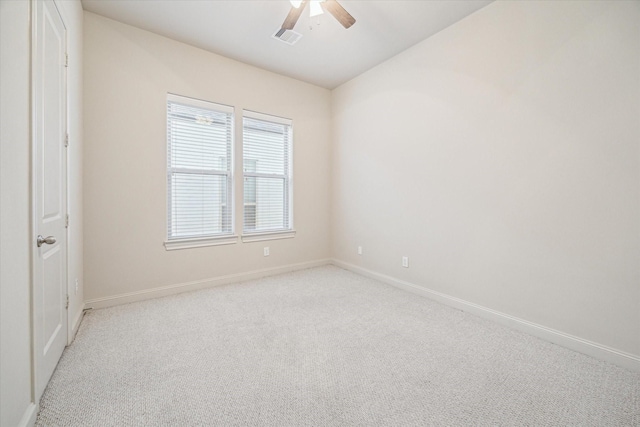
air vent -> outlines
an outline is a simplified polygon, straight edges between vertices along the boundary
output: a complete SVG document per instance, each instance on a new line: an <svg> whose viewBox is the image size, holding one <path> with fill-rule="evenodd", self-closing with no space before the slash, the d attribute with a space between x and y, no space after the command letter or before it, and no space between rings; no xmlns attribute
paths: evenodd
<svg viewBox="0 0 640 427"><path fill-rule="evenodd" d="M297 42L302 38L302 34L296 32L291 30L282 29L278 29L278 30L272 37L290 45L294 45Z"/></svg>

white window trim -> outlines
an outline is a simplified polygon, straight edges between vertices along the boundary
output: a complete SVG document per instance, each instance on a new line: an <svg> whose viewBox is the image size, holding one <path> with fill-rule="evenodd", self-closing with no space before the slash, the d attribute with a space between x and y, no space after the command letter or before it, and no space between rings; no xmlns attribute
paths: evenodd
<svg viewBox="0 0 640 427"><path fill-rule="evenodd" d="M180 103L188 102L191 105L201 108L206 109L210 109L212 104L215 105L217 111L227 113L234 114L235 110L233 106L203 100L186 96L178 95L170 93L167 93L167 101L170 101Z"/></svg>
<svg viewBox="0 0 640 427"><path fill-rule="evenodd" d="M224 236L216 237L196 238L174 239L165 241L164 246L167 251L201 247L225 245L238 243L238 235L226 235Z"/></svg>
<svg viewBox="0 0 640 427"><path fill-rule="evenodd" d="M230 185L228 198L231 208L230 216L231 226L231 233L213 236L178 238L171 238L165 233L164 247L167 251L201 247L234 244L238 242L238 235L234 234L236 225L235 220L235 195L234 168L236 143L235 138L235 130L236 124L235 107L171 93L167 93L166 102L188 103L194 106L206 109L210 109L212 105L215 105L217 111L232 114L230 162L230 171L221 171L209 172L209 174L216 175L225 175L229 177ZM168 214L169 204L168 191L167 194L167 216ZM167 166L167 175L171 169Z"/></svg>
<svg viewBox="0 0 640 427"><path fill-rule="evenodd" d="M261 113L255 111L243 109L241 120L245 117L276 123L282 124L290 127L292 140L289 149L289 153L288 176L284 177L287 184L288 198L288 208L289 228L282 230L273 230L252 232L244 230L244 219L242 225L242 242L249 242L291 238L295 237L294 208L293 200L294 196L293 160L294 156L293 133L294 132L292 119ZM243 181L245 176L273 176L269 175L256 173L245 173L243 167L242 172ZM244 131L243 133L242 147L244 148ZM244 217L244 204L242 215Z"/></svg>
<svg viewBox="0 0 640 427"><path fill-rule="evenodd" d="M293 121L290 119L257 112L251 110L247 110L243 109L243 117L247 117L269 122L283 124L283 125L292 126Z"/></svg>
<svg viewBox="0 0 640 427"><path fill-rule="evenodd" d="M241 238L243 243L264 241L269 240L287 239L295 237L296 231L292 229L291 230L275 231L266 232L248 233L242 235Z"/></svg>

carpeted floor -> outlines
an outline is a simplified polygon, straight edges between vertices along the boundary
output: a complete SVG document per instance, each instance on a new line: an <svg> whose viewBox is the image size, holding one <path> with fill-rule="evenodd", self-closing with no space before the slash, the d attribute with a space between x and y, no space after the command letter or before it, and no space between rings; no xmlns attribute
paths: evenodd
<svg viewBox="0 0 640 427"><path fill-rule="evenodd" d="M415 425L640 426L640 375L583 355L332 266L327 266L249 282L88 312L73 344L66 350L41 401L37 426L404 426Z"/></svg>

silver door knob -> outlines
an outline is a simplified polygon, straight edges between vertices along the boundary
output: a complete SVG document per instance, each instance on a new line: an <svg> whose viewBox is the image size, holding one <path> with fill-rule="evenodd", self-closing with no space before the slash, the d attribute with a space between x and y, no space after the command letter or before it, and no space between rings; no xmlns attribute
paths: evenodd
<svg viewBox="0 0 640 427"><path fill-rule="evenodd" d="M43 237L42 235L38 235L37 238L37 246L40 247L45 243L50 245L56 243L56 240L54 236Z"/></svg>

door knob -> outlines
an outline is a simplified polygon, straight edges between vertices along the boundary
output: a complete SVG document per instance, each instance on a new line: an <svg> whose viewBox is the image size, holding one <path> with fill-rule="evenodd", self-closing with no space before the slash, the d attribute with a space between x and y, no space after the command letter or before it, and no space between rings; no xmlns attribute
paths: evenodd
<svg viewBox="0 0 640 427"><path fill-rule="evenodd" d="M38 235L37 238L37 246L40 247L41 247L43 243L49 244L50 245L56 243L56 240L54 236L49 236L45 238L41 235Z"/></svg>

